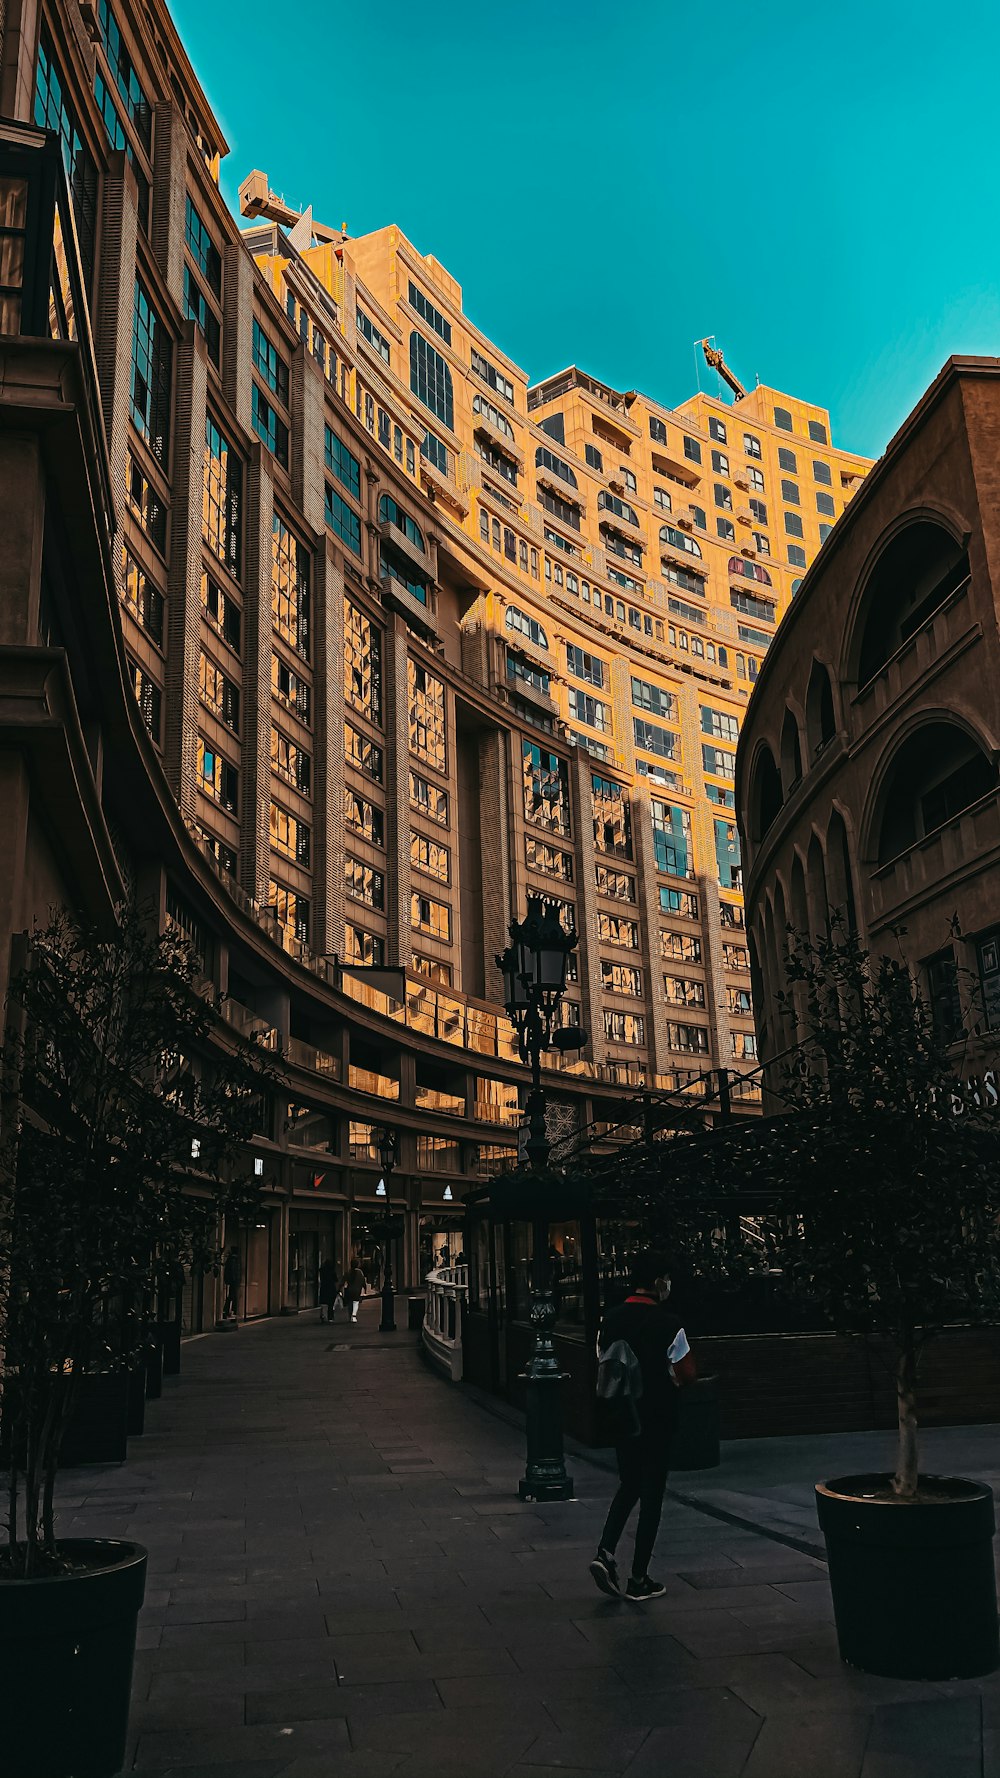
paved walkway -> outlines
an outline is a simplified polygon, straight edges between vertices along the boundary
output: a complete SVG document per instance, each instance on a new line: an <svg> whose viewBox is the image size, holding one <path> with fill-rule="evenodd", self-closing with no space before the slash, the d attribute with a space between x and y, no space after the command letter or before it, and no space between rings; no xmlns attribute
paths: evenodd
<svg viewBox="0 0 1000 1778"><path fill-rule="evenodd" d="M1000 1684L995 1680L949 1686L879 1680L844 1669L836 1656L824 1565L772 1541L678 1504L668 1505L654 1569L670 1582L668 1599L639 1608L603 1598L586 1573L611 1485L605 1472L575 1459L576 1503L527 1508L515 1499L523 1449L520 1433L426 1371L412 1335L378 1336L376 1304L368 1304L357 1328L320 1328L313 1314L208 1337L185 1347L184 1373L147 1412L147 1432L123 1468L67 1471L61 1482L65 1529L137 1537L151 1553L137 1664L129 1769L184 1778L648 1778L1000 1778Z"/></svg>

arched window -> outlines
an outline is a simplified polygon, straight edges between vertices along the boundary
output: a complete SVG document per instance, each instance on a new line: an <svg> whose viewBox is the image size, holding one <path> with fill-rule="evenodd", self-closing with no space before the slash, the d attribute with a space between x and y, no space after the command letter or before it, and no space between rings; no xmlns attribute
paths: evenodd
<svg viewBox="0 0 1000 1778"><path fill-rule="evenodd" d="M659 538L661 542L690 555L701 558L702 550L696 539L675 527L670 525L665 525L660 529Z"/></svg>
<svg viewBox="0 0 1000 1778"><path fill-rule="evenodd" d="M780 775L770 748L765 744L759 751L754 767L750 795L751 835L754 842L760 842L781 810L783 798Z"/></svg>
<svg viewBox="0 0 1000 1778"><path fill-rule="evenodd" d="M598 509L609 511L638 528L639 522L636 512L629 504L618 497L602 489L598 496Z"/></svg>
<svg viewBox="0 0 1000 1778"><path fill-rule="evenodd" d="M969 577L968 555L950 533L936 522L921 520L910 524L887 545L872 572L865 593L860 620L860 639L857 645L857 681L865 686L891 657Z"/></svg>
<svg viewBox="0 0 1000 1778"><path fill-rule="evenodd" d="M400 507L392 496L382 495L379 502L379 523L392 523L423 553L426 548L424 538L419 528L409 515Z"/></svg>
<svg viewBox="0 0 1000 1778"><path fill-rule="evenodd" d="M505 622L507 628L526 637L536 646L548 650L549 644L544 628L537 620L529 616L517 607L509 606L506 611Z"/></svg>
<svg viewBox="0 0 1000 1778"><path fill-rule="evenodd" d="M544 467L575 489L578 485L577 477L570 465L547 448L539 446L536 450L536 468Z"/></svg>
<svg viewBox="0 0 1000 1778"><path fill-rule="evenodd" d="M411 389L418 399L451 430L454 425L453 389L451 371L444 357L414 330L410 335L410 373Z"/></svg>
<svg viewBox="0 0 1000 1778"><path fill-rule="evenodd" d="M772 581L768 571L759 564L737 555L729 557L728 570L729 574L743 578L753 579L764 585L771 586Z"/></svg>
<svg viewBox="0 0 1000 1778"><path fill-rule="evenodd" d="M810 755L814 757L836 734L836 723L831 682L828 670L821 662L814 660L806 695L806 716L807 738Z"/></svg>
<svg viewBox="0 0 1000 1778"><path fill-rule="evenodd" d="M781 735L781 777L785 795L789 794L802 778L802 764L798 724L792 709L786 709Z"/></svg>
<svg viewBox="0 0 1000 1778"><path fill-rule="evenodd" d="M484 396L476 394L473 399L473 413L486 419L492 427L513 442L515 434L512 427L506 416Z"/></svg>
<svg viewBox="0 0 1000 1778"><path fill-rule="evenodd" d="M880 795L881 814L877 832L877 860L881 866L998 788L996 768L969 735L955 724L944 720L927 723L912 734L896 753Z"/></svg>

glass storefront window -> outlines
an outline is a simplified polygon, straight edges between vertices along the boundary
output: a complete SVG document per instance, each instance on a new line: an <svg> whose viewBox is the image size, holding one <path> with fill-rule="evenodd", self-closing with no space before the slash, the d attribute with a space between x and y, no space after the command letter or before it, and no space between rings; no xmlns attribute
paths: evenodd
<svg viewBox="0 0 1000 1778"><path fill-rule="evenodd" d="M548 1253L550 1264L550 1281L556 1307L556 1331L583 1329L584 1321L583 1265L581 1247L580 1223L576 1220L550 1224Z"/></svg>
<svg viewBox="0 0 1000 1778"><path fill-rule="evenodd" d="M622 1220L598 1218L596 1225L597 1269L600 1309L601 1314L623 1301L626 1293L631 1260L637 1249L637 1231L635 1225Z"/></svg>

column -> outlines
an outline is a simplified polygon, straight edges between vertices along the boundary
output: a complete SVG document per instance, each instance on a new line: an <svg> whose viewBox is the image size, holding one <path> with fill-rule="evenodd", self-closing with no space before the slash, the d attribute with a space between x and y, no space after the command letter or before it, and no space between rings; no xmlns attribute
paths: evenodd
<svg viewBox="0 0 1000 1778"><path fill-rule="evenodd" d="M207 358L205 344L193 321L184 322L174 355L175 390L173 460L176 467L173 494L167 612L167 659L165 677L163 762L166 776L183 812L193 819L197 814L196 759L198 719L198 675L201 615L201 581Z"/></svg>
<svg viewBox="0 0 1000 1778"><path fill-rule="evenodd" d="M244 587L244 661L241 822L241 879L245 888L262 906L267 904L270 860L270 746L272 624L272 534L274 491L270 456L259 442L251 448L246 484Z"/></svg>
<svg viewBox="0 0 1000 1778"><path fill-rule="evenodd" d="M404 620L399 615L387 614L383 653L386 754L386 908L388 928L387 962L408 968L412 948L411 929L411 888L409 822L409 783L408 634Z"/></svg>

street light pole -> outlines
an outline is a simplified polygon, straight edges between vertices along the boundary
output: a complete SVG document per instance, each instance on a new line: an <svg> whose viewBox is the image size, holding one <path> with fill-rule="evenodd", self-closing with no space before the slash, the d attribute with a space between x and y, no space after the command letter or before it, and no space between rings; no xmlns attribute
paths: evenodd
<svg viewBox="0 0 1000 1778"><path fill-rule="evenodd" d="M383 1281L381 1291L382 1312L379 1327L379 1333L395 1332L394 1301L395 1292L392 1274L392 1243L394 1231L391 1203L391 1180L398 1156L398 1134L390 1129L382 1129L379 1134L378 1142L383 1184L386 1192L386 1213L383 1228Z"/></svg>
<svg viewBox="0 0 1000 1778"><path fill-rule="evenodd" d="M524 1376L526 1387L526 1469L518 1488L521 1500L565 1500L574 1497L573 1479L566 1474L562 1435L561 1390L562 1374L552 1338L556 1317L548 1252L549 1221L545 1206L550 1149L546 1129L546 1103L541 1081L540 1053L553 1042L560 1048L582 1047L587 1038L582 1031L554 1029L559 1002L564 991L568 958L578 940L561 927L558 903L531 896L524 922L510 922L511 946L496 962L504 977L506 1010L517 1033L520 1057L531 1066L531 1087L525 1107L528 1135L526 1150L529 1172L538 1175L534 1192L531 1323L535 1338Z"/></svg>

